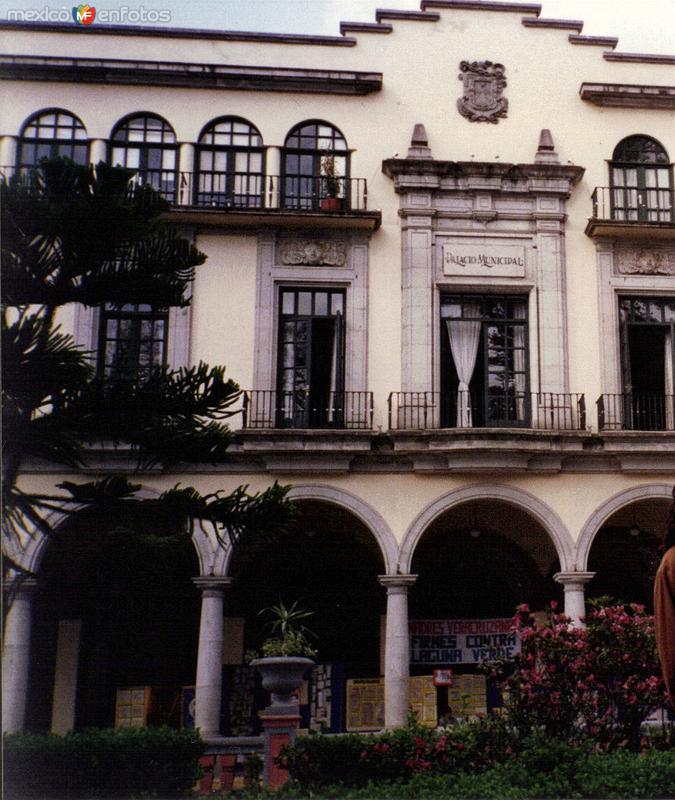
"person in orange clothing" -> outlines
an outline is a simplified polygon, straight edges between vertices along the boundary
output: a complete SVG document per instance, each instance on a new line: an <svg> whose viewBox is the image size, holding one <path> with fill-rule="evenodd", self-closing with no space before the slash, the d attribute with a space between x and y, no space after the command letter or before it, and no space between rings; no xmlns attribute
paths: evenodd
<svg viewBox="0 0 675 800"><path fill-rule="evenodd" d="M675 487L673 493L674 501L666 528L665 545L665 551L656 574L654 588L655 627L657 646L666 688L671 705L675 708Z"/></svg>

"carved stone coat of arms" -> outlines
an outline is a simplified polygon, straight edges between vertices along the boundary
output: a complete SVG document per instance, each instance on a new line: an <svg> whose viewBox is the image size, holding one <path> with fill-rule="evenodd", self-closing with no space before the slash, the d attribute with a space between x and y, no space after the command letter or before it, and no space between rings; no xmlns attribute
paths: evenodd
<svg viewBox="0 0 675 800"><path fill-rule="evenodd" d="M498 123L499 118L507 117L508 100L501 95L507 84L504 74L505 68L502 64L494 63L490 61L461 61L459 79L463 81L464 94L457 102L459 112L470 121Z"/></svg>

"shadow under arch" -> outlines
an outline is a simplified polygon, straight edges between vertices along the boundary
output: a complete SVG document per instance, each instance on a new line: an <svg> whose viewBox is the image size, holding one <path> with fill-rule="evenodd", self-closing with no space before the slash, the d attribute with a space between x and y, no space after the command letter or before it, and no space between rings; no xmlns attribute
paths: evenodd
<svg viewBox="0 0 675 800"><path fill-rule="evenodd" d="M351 493L341 489L327 485L308 485L294 485L288 494L290 500L307 500L320 501L335 505L351 513L362 523L375 539L382 557L386 574L396 573L398 554L398 547L390 527L380 514L367 503ZM234 552L234 548L221 548L214 554L213 575L229 575Z"/></svg>
<svg viewBox="0 0 675 800"><path fill-rule="evenodd" d="M24 542L7 546L8 553L16 562L20 566L32 574L38 574L52 537L35 526L32 531L26 532ZM214 550L218 546L215 542L211 542L209 538L199 526L195 526L191 539L199 563L200 575L211 574L214 561ZM69 520L88 507L80 506L67 511L59 511L53 510L44 518L52 531L57 531L67 524ZM157 499L160 495L159 491L143 486L135 495L138 499Z"/></svg>
<svg viewBox="0 0 675 800"><path fill-rule="evenodd" d="M599 531L614 513L636 502L648 500L672 500L673 492L672 484L647 484L621 491L606 501L593 512L587 520L582 529L576 546L575 561L578 570L586 571L590 552L594 540Z"/></svg>
<svg viewBox="0 0 675 800"><path fill-rule="evenodd" d="M443 495L425 508L412 523L405 534L400 550L399 568L402 573L410 572L415 549L426 531L435 520L453 507L472 501L482 501L499 500L512 505L530 515L539 523L554 545L559 561L561 571L567 571L573 568L574 549L571 537L567 528L558 515L550 507L524 490L498 484L478 484L455 490Z"/></svg>

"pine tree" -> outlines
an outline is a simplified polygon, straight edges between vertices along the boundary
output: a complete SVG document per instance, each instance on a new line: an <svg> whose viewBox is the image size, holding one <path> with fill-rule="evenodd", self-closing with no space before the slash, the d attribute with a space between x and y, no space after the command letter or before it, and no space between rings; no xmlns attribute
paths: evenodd
<svg viewBox="0 0 675 800"><path fill-rule="evenodd" d="M152 501L136 497L139 485L131 483L128 475L114 475L89 483L63 482L49 495L22 490L19 479L22 467L34 460L81 469L101 442L113 442L128 447L136 471L157 465L165 467L181 462L217 463L224 460L232 437L226 424L241 393L237 383L225 377L225 369L200 363L189 368L156 367L140 381L138 375L121 373L113 377L98 375L91 356L57 325L58 311L77 302L86 306L148 304L155 308L189 305L189 286L206 256L161 217L169 206L153 189L132 184L133 171L100 163L95 168L77 165L65 159L44 160L30 173L16 176L0 185L2 217L3 516L2 521L5 566L22 571L14 556L21 548L28 530L52 533L47 517L55 511L137 504L169 506L180 529L188 535L195 523L210 525L222 546L232 546L246 531L273 533L284 526L294 511L286 496L288 488L275 484L263 493L250 495L244 486L229 494L200 495L195 488L178 486Z"/></svg>

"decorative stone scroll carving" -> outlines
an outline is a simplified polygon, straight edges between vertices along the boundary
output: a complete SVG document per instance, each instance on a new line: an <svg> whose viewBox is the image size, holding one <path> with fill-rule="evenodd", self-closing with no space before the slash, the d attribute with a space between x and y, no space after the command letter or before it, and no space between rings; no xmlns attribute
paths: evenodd
<svg viewBox="0 0 675 800"><path fill-rule="evenodd" d="M280 260L283 265L309 265L344 266L346 261L346 249L345 242L325 240L298 240L294 239L282 241L280 248Z"/></svg>
<svg viewBox="0 0 675 800"><path fill-rule="evenodd" d="M508 85L504 76L505 66L489 61L461 61L459 79L463 81L464 94L457 102L459 112L470 121L498 123L499 118L507 117L508 100L502 96L502 91Z"/></svg>
<svg viewBox="0 0 675 800"><path fill-rule="evenodd" d="M675 275L675 251L635 248L621 249L615 252L615 270L620 274L669 275Z"/></svg>

